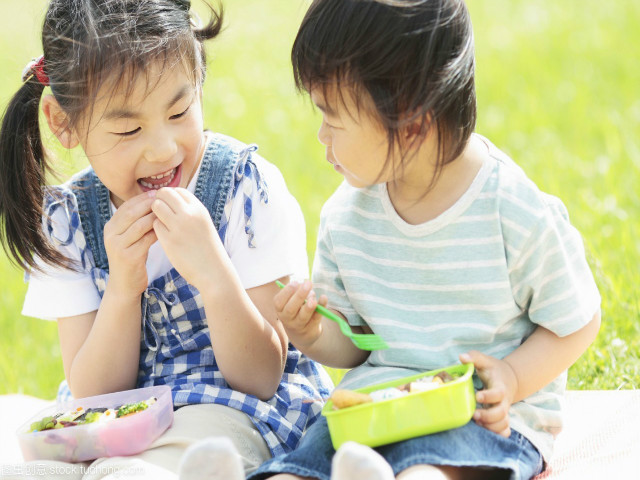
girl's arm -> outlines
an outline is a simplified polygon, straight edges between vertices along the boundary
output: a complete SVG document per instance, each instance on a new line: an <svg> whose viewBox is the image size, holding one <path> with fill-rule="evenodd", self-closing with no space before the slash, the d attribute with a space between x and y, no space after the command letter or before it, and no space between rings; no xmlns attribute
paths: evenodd
<svg viewBox="0 0 640 480"><path fill-rule="evenodd" d="M58 330L65 376L72 394L75 398L79 398L135 388L138 371L140 348L140 324L141 320L140 297L124 300L113 295L107 287L99 310L81 315L58 319Z"/></svg>
<svg viewBox="0 0 640 480"><path fill-rule="evenodd" d="M504 359L514 372L517 383L513 397L513 402L519 401L531 395L545 386L567 369L578 359L595 339L599 331L601 320L600 312L597 312L589 323L579 330L572 334L560 337L549 330L539 326L525 342Z"/></svg>
<svg viewBox="0 0 640 480"><path fill-rule="evenodd" d="M157 217L154 228L165 252L173 265L187 281L198 289L202 296L216 361L221 372L227 382L232 388L265 399L271 398L277 389L283 374L287 353L288 339L282 325L278 320L271 300L278 289L274 282L245 291L205 207L195 196L184 189L167 189L158 190L152 208Z"/></svg>
<svg viewBox="0 0 640 480"><path fill-rule="evenodd" d="M245 291L230 265L231 270L225 273L219 272L212 274L199 290L202 295L213 348L217 364L226 381L233 389L251 394L265 400L273 396L281 380L287 358L288 338L281 323L277 318L272 299L278 289L275 284L269 284L249 289Z"/></svg>
<svg viewBox="0 0 640 480"><path fill-rule="evenodd" d="M104 230L105 246L109 261L110 271L106 289L97 311L77 316L58 319L59 335L66 378L73 396L78 398L134 388L136 383L139 361L141 326L141 295L148 285L146 264L149 248L157 239L152 227L156 216L151 213L152 198L145 193L123 203L106 225Z"/></svg>
<svg viewBox="0 0 640 480"><path fill-rule="evenodd" d="M473 351L459 356L463 363L473 362L480 378L485 385L485 389L477 392L476 398L479 403L488 404L488 408L476 410L473 420L489 429L504 436L509 436L510 432L508 414L511 404L524 399L546 386L572 365L596 338L600 327L600 312L597 312L589 323L579 330L569 335L560 337L539 325L526 341L510 354L501 360Z"/></svg>

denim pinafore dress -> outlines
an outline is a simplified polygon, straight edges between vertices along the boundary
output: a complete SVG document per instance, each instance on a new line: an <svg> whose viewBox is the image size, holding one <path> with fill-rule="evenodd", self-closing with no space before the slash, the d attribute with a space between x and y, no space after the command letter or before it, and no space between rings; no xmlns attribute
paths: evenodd
<svg viewBox="0 0 640 480"><path fill-rule="evenodd" d="M141 348L137 388L168 384L172 389L174 407L203 403L221 404L240 410L248 415L261 433L274 456L290 451L296 447L304 430L314 422L320 413L323 399L329 395L332 383L322 367L289 345L284 373L275 395L267 401L231 389L218 369L211 342L202 300L198 290L189 284L173 269L151 282L141 297ZM268 203L267 187L251 157L256 148L220 134L210 134L196 184L195 195L207 208L223 243L232 201L244 200L245 230L250 247L256 241L252 227L252 191L256 188L262 202ZM51 240L61 245L76 244L82 253L80 269L89 272L101 297L104 293L108 279L109 266L104 244L104 226L111 217L110 193L89 167L74 176L67 185L48 188L45 199L45 218L50 219L56 209L64 208L69 224L68 239L55 238L50 220L45 222Z"/></svg>

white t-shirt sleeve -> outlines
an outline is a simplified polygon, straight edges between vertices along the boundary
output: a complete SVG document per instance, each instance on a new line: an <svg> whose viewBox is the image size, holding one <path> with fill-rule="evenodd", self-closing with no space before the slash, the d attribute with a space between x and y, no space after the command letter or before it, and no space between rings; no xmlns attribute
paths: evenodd
<svg viewBox="0 0 640 480"><path fill-rule="evenodd" d="M232 205L227 233L224 244L232 262L245 289L263 285L287 275L308 279L308 259L306 249L306 232L303 214L296 200L289 192L281 173L275 166L254 153L252 158L266 183L268 194L268 203L264 203L260 200L254 179L245 178L243 182L253 182L252 193L252 209L251 222L255 234L254 239L255 249L248 246L248 236L245 230L244 195L242 186L239 187Z"/></svg>
<svg viewBox="0 0 640 480"><path fill-rule="evenodd" d="M37 264L41 267L41 271L30 271L28 287L23 306L22 315L49 320L79 315L97 310L100 303L100 297L93 283L90 273L86 271L76 271L47 265L37 259ZM53 237L65 239L68 235L69 224L64 208L59 208L52 214ZM80 264L81 254L76 244L73 242L68 245L58 247L59 251L64 255Z"/></svg>

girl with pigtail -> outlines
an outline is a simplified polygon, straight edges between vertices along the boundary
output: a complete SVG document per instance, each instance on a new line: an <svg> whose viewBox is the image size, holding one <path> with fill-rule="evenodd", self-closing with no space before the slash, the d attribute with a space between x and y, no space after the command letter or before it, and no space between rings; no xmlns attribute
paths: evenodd
<svg viewBox="0 0 640 480"><path fill-rule="evenodd" d="M29 64L23 73L23 83L5 111L0 134L0 238L9 257L27 271L30 280L23 310L24 315L57 320L68 394L77 398L155 385L171 386L175 411L174 425L143 453L133 457L95 460L93 473L134 464L141 476L189 478L211 468L211 478L231 478L229 471L248 473L269 457L294 449L304 429L316 420L331 384L325 372L290 344L271 301L278 290L273 280L307 275L304 220L278 169L256 154L257 147L203 129L202 88L206 70L204 41L218 36L222 25L222 10L211 9L211 22L196 27L188 1L152 0L51 0L42 27L43 56ZM51 160L43 147L39 125L40 110L56 139L66 148L82 147L90 166L59 187L46 185ZM79 478L87 471L74 470Z"/></svg>

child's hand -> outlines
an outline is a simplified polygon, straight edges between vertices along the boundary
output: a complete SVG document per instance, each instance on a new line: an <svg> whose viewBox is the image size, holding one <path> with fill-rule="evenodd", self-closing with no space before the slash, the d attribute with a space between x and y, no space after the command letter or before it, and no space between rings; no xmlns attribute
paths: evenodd
<svg viewBox="0 0 640 480"><path fill-rule="evenodd" d="M509 409L518 386L517 377L508 363L477 351L472 351L460 355L460 362L465 363L473 362L477 373L486 388L476 393L476 401L485 405L485 408L478 408L473 417L477 424L505 437L509 437L511 433L509 423Z"/></svg>
<svg viewBox="0 0 640 480"><path fill-rule="evenodd" d="M152 205L152 209L158 219L152 225L165 252L172 264L186 280L200 290L211 282L211 276L225 268L220 268L220 261L230 263L227 254L205 206L191 193L187 190L182 188L162 188L157 191L156 198Z"/></svg>
<svg viewBox="0 0 640 480"><path fill-rule="evenodd" d="M301 284L292 281L274 297L274 303L277 314L287 332L290 341L299 349L303 351L317 341L322 333L322 316L314 310L318 304L326 306L328 301L327 297L323 294L318 302L312 288L312 284L308 279Z"/></svg>
<svg viewBox="0 0 640 480"><path fill-rule="evenodd" d="M128 200L119 207L113 216L106 224L104 230L105 247L109 262L109 289L116 289L120 298L140 296L147 287L148 283L146 264L149 247L158 240L153 229L153 223L156 217L151 210L153 199L148 194L144 193Z"/></svg>

